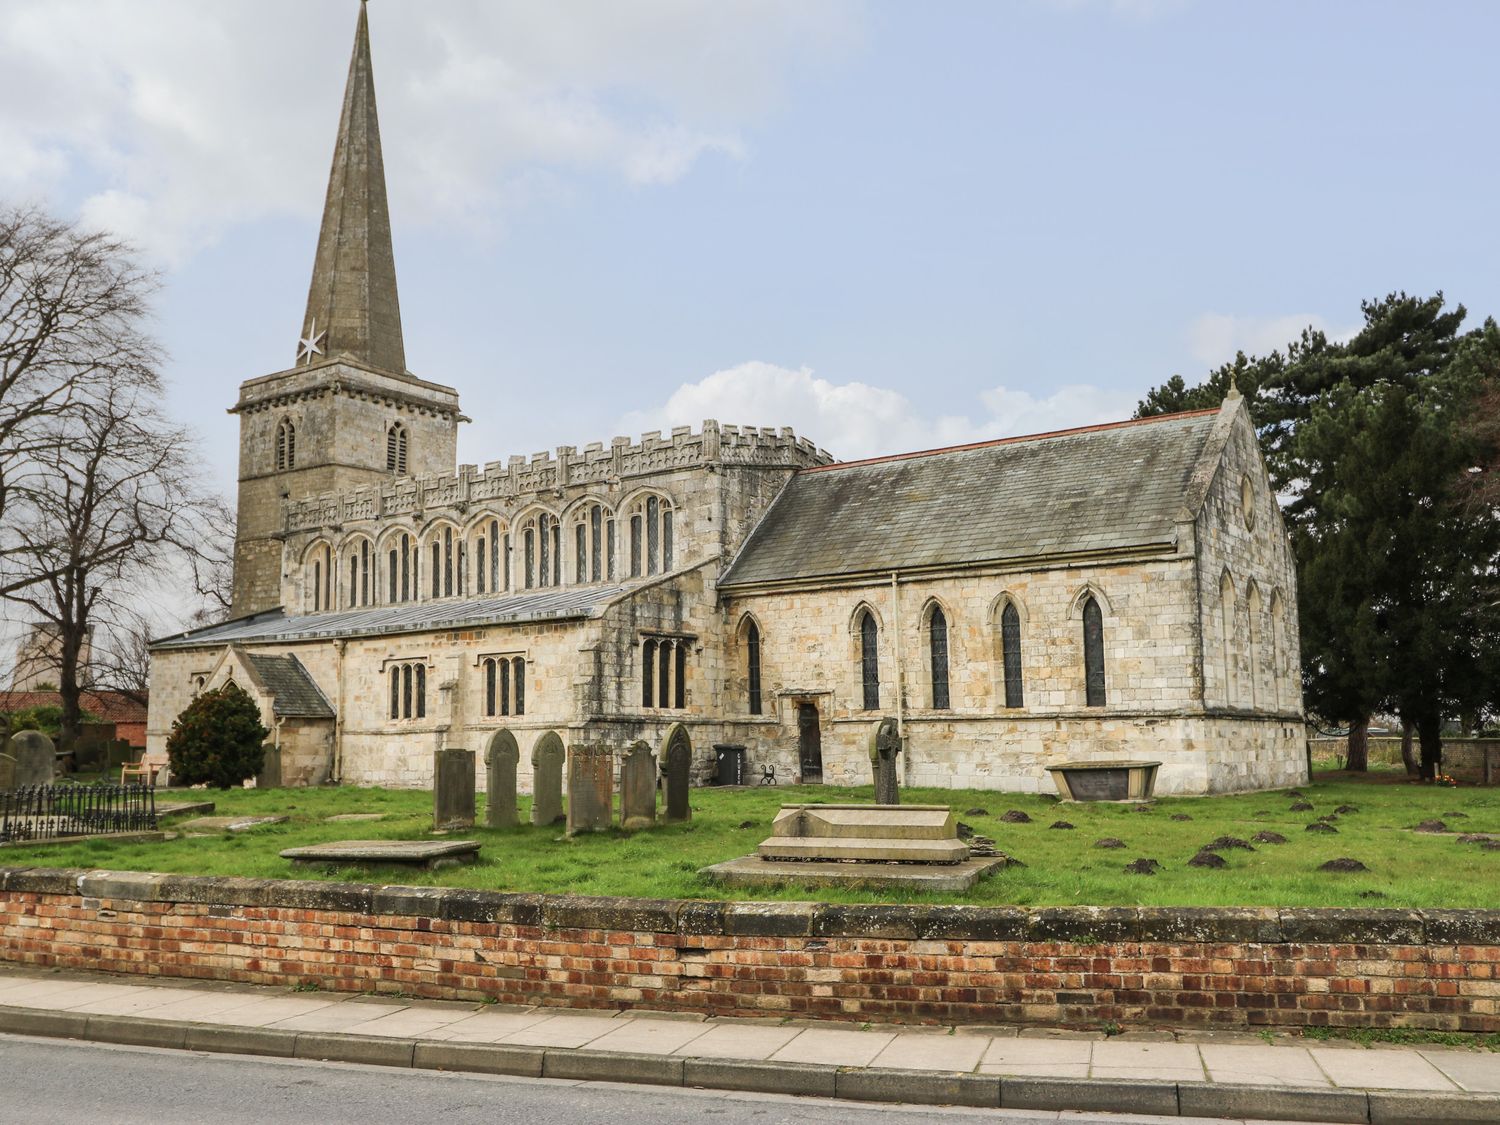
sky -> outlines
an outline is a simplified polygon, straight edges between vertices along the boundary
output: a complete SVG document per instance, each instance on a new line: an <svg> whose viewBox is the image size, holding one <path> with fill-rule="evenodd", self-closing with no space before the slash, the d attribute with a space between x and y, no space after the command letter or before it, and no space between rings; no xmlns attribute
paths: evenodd
<svg viewBox="0 0 1500 1125"><path fill-rule="evenodd" d="M418 376L457 387L472 423L461 429L460 460L471 464L703 421L792 427L843 459L1127 418L1148 389L1177 372L1193 382L1236 353L1280 347L1308 324L1345 336L1360 322L1360 299L1441 290L1479 319L1500 313L1500 227L1492 221L1500 174L1493 45L1500 37L1500 4L1176 0L630 0L373 0L369 15L409 368ZM296 351L357 10L355 0L6 0L0 7L0 204L29 201L129 237L163 274L154 328L168 351L169 411L200 434L209 479L233 495L238 422L226 413L242 381L290 367Z"/></svg>

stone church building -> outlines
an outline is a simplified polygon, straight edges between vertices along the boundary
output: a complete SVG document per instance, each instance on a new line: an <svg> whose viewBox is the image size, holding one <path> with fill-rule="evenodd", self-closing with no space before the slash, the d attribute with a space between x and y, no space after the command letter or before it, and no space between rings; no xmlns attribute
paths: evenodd
<svg viewBox="0 0 1500 1125"><path fill-rule="evenodd" d="M234 407L241 429L233 620L155 642L148 740L159 755L176 716L197 692L233 680L260 701L284 783L429 784L437 748L483 749L498 729L511 730L525 755L545 732L622 747L682 723L693 739L699 781L713 772L713 743L744 744L753 780L869 783L869 733L881 716L899 720L907 784L1052 792L1046 765L1078 760L1159 759L1158 792L1201 793L1281 786L1306 780L1293 557L1244 402L1234 393L1218 409L843 463L788 430L716 423L474 465L456 465L459 391L412 375L406 367L365 12L362 6L303 330L292 368L245 382Z"/></svg>

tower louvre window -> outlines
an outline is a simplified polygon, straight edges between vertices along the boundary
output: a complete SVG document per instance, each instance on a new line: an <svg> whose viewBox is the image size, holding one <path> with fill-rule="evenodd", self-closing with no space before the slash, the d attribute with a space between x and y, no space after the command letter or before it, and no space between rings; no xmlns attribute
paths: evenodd
<svg viewBox="0 0 1500 1125"><path fill-rule="evenodd" d="M387 443L386 464L387 470L402 475L407 474L408 456L408 435L406 427L400 421L391 425L387 433Z"/></svg>
<svg viewBox="0 0 1500 1125"><path fill-rule="evenodd" d="M278 426L275 441L275 467L278 472L295 468L296 454L296 437L295 424L289 419L283 419Z"/></svg>

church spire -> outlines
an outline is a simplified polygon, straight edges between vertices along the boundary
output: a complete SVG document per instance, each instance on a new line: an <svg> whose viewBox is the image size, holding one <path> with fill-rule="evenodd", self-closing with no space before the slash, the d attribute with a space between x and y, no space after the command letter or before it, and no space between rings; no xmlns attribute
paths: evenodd
<svg viewBox="0 0 1500 1125"><path fill-rule="evenodd" d="M299 366L343 353L383 370L405 375L406 368L365 3L361 0L354 50L350 66L297 362Z"/></svg>

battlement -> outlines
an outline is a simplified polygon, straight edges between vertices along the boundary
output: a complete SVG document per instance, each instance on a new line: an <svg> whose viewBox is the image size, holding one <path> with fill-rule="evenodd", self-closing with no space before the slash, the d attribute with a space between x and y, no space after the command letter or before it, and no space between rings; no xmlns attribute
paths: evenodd
<svg viewBox="0 0 1500 1125"><path fill-rule="evenodd" d="M545 493L594 484L615 484L686 468L725 465L801 469L832 463L832 456L805 437L797 437L791 428L721 425L710 418L697 433L690 426L674 427L667 438L659 431L646 432L638 442L626 436L589 444L580 451L574 445L488 463L481 467L461 464L455 474L392 478L389 482L340 493L328 493L284 502L285 531L292 532L489 501L511 502Z"/></svg>

